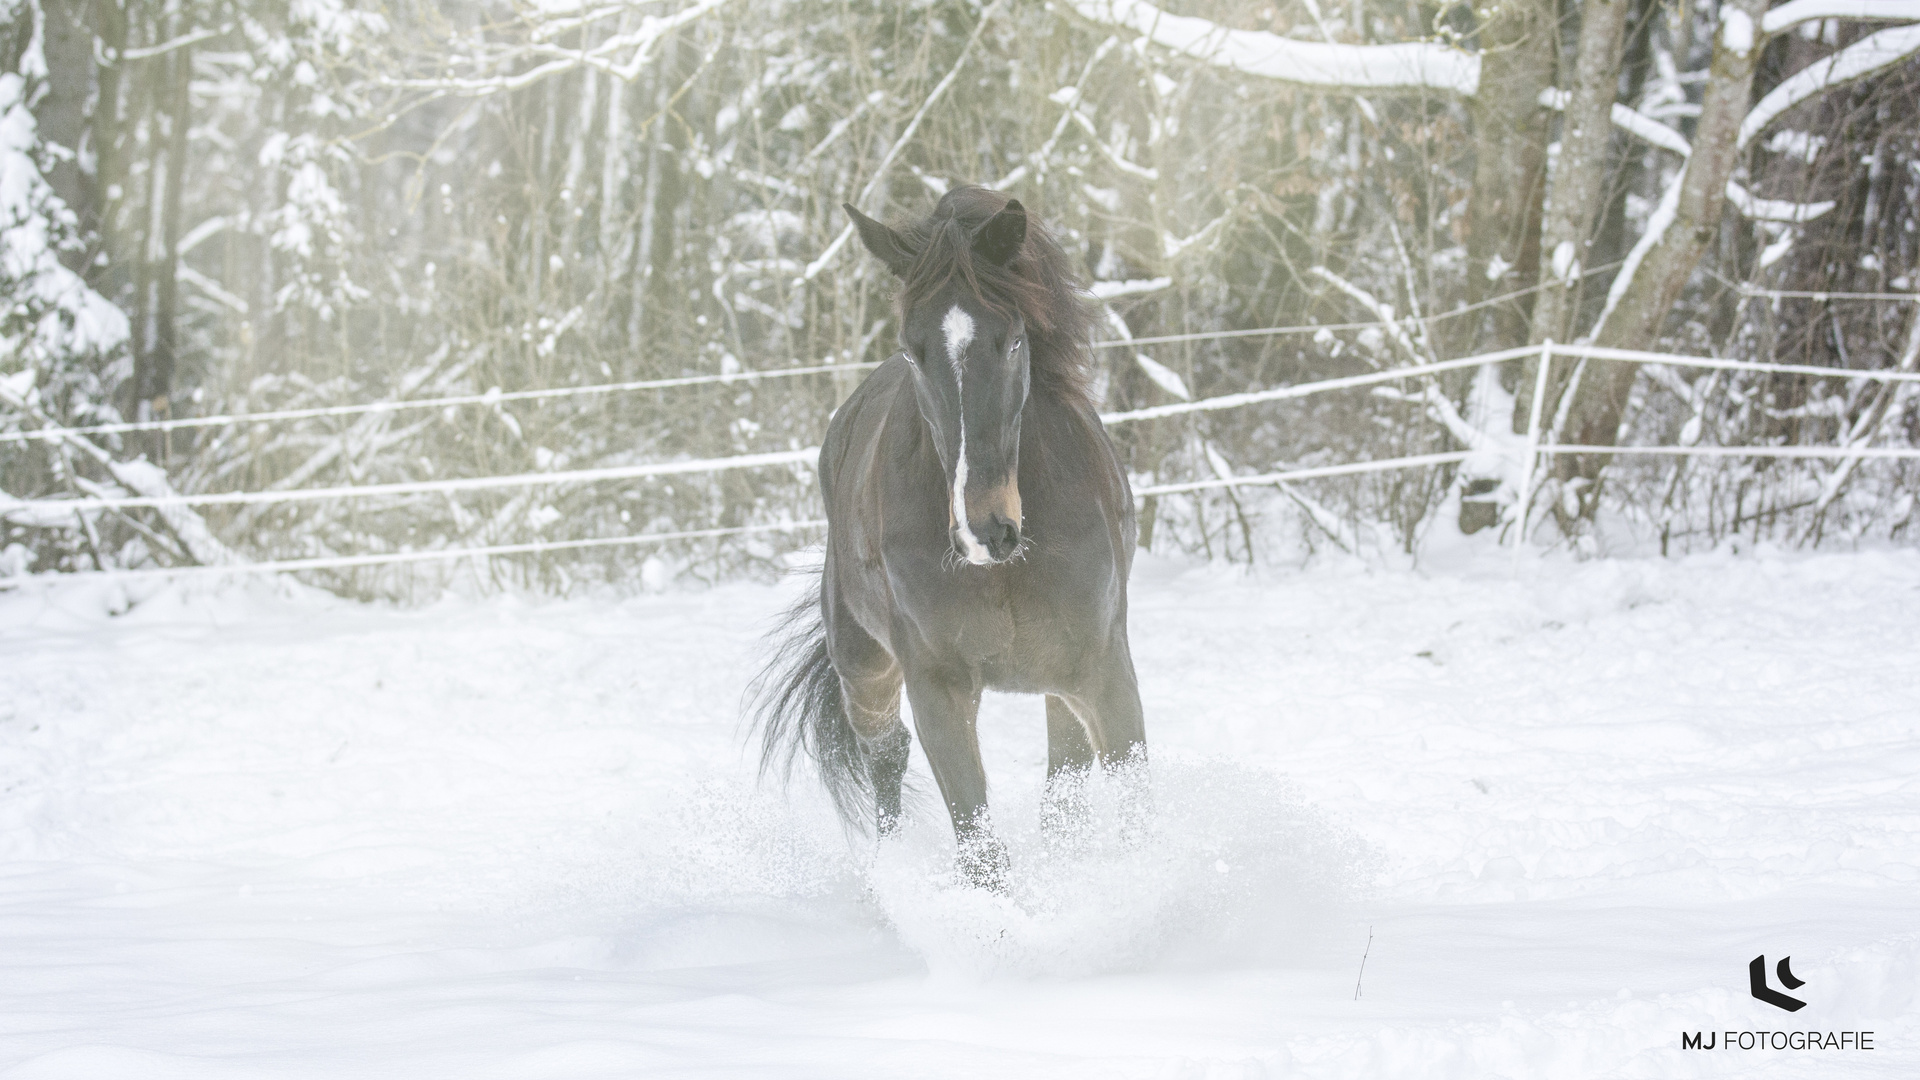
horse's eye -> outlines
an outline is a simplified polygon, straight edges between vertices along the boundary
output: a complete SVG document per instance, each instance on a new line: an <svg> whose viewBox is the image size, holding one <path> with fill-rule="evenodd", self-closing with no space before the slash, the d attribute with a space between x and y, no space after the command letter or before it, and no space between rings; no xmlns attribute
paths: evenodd
<svg viewBox="0 0 1920 1080"><path fill-rule="evenodd" d="M1013 342L1009 352L1010 354L1019 351L1025 344L1024 337L1017 337Z"/></svg>

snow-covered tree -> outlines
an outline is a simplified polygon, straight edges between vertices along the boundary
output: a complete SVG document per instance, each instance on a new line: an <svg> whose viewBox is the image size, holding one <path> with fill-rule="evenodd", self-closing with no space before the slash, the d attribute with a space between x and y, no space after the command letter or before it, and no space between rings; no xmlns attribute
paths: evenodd
<svg viewBox="0 0 1920 1080"><path fill-rule="evenodd" d="M1442 6L1395 0L1078 0L1049 6L990 0L700 0L599 4L416 0L374 8L343 2L22 0L14 52L55 58L16 72L35 170L48 256L121 331L34 375L43 414L75 423L123 416L173 421L171 429L97 434L82 478L133 490L105 464L150 461L188 491L271 489L485 476L802 448L816 441L835 402L893 348L888 278L858 254L841 203L884 217L916 212L960 181L1007 188L1052 222L1081 261L1112 339L1181 338L1099 351L1101 391L1116 412L1544 341L1586 339L1758 356L1789 346L1811 363L1900 364L1906 306L1864 302L1831 319L1816 300L1765 304L1716 284L1816 289L1846 283L1898 292L1913 194L1897 88L1913 75L1911 0L1796 0L1777 8L1592 0ZM1247 559L1281 528L1323 545L1409 549L1457 497L1465 525L1512 524L1531 379L1510 367L1253 409L1132 418L1112 430L1142 484L1437 451L1471 451L1464 465L1147 500L1143 540ZM638 482L210 509L203 536L259 556L342 555L753 524L812 514L806 470L761 468ZM1604 506L1675 537L1718 535L1764 506L1798 539L1902 528L1907 516L1863 513L1859 498L1897 508L1903 473L1888 465L1681 466L1561 455L1535 498L1575 534ZM1545 416L1560 442L1905 438L1905 398L1562 362ZM72 566L86 543L139 560L199 558L160 516L141 511L34 525L35 566ZM519 401L486 393L815 365L847 368L829 376ZM492 564L543 585L635 576L646 549ZM9 493L81 494L54 460L87 450L37 438L7 443ZM714 576L767 565L787 540L680 544L659 556L687 573ZM187 427L204 415L412 400L472 394L477 403ZM400 592L431 577L412 570L344 572L331 585ZM1308 333L1194 338L1190 335L1304 324Z"/></svg>
<svg viewBox="0 0 1920 1080"><path fill-rule="evenodd" d="M1729 0L1713 12L1682 5L1663 26L1650 5L1621 0L1583 0L1557 86L1547 82L1553 66L1531 58L1552 21L1521 1L1474 10L1480 49L1466 52L1442 40L1309 42L1165 11L1145 0L1075 0L1081 16L1135 33L1156 46L1246 75L1350 95L1445 94L1475 101L1477 166L1469 210L1469 281L1540 278L1534 296L1508 308L1531 307L1524 329L1496 309L1479 341L1497 347L1554 339L1636 349L1654 348L1722 226L1728 205L1762 229L1796 226L1824 215L1832 203L1783 201L1751 194L1746 171L1757 137L1779 119L1844 85L1908 64L1920 49L1920 8L1905 0L1793 0L1769 11L1764 0ZM1544 409L1565 443L1614 446L1641 367L1619 361L1562 365ZM1600 476L1610 454L1559 455L1548 501L1569 530L1599 509ZM1504 503L1516 499L1520 465L1511 451L1470 460L1461 479L1470 493ZM1835 43L1847 32L1849 44L1755 83L1768 49L1810 24ZM1639 236L1611 259L1609 247L1620 243L1622 205L1608 206L1641 174L1656 184ZM1527 115L1536 109L1563 113L1550 185L1536 183L1549 129ZM1512 428L1522 431L1530 411L1532 378L1509 378ZM1868 33L1841 30L1859 22L1897 24ZM1495 62L1504 66L1497 78L1482 68ZM1497 437L1481 416L1483 437ZM1534 145L1516 149L1516 133ZM1462 523L1476 517L1469 501Z"/></svg>
<svg viewBox="0 0 1920 1080"><path fill-rule="evenodd" d="M86 252L77 218L45 178L50 167L75 155L75 149L42 139L33 109L47 90L48 70L44 51L45 17L36 0L21 0L0 14L0 305L0 434L17 435L47 425L100 422L119 419L110 399L130 330L124 313L97 293L69 263ZM82 490L98 475L97 462L75 454L64 441L0 440L0 512L6 519L0 574L64 567L89 547L100 558L90 522L71 514L52 519L32 512L8 513L8 503L58 490Z"/></svg>

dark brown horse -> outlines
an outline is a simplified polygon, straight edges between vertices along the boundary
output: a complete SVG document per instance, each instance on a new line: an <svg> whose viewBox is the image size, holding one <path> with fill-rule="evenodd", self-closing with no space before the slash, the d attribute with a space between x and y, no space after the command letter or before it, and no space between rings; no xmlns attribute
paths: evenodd
<svg viewBox="0 0 1920 1080"><path fill-rule="evenodd" d="M975 729L983 689L1046 694L1050 780L1063 769L1121 760L1144 749L1143 716L1127 637L1127 584L1137 528L1129 484L1088 393L1090 320L1062 248L1014 199L988 189L962 186L944 195L929 218L895 230L848 208L865 246L901 280L898 308L901 350L874 372L834 414L818 465L830 525L819 589L791 612L787 643L757 683L764 769L809 754L845 821L887 833L898 820L911 740L899 716L903 682L922 745L960 841L962 868L976 884L998 885L1006 860L986 821L987 787Z"/></svg>

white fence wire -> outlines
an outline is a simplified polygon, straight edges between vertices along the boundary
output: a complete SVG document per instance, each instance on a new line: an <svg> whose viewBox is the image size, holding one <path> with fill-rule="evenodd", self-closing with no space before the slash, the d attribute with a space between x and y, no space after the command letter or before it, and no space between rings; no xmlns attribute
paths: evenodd
<svg viewBox="0 0 1920 1080"><path fill-rule="evenodd" d="M867 370L879 366L873 361L678 377L505 392L495 387L483 393L376 402L368 404L304 408L148 421L131 421L69 427L51 427L0 433L0 442L21 442L75 435L112 434L222 426L479 405L491 406L512 401L545 400L577 396L664 389L711 384L726 385L814 374Z"/></svg>
<svg viewBox="0 0 1920 1080"><path fill-rule="evenodd" d="M470 558L483 559L498 556L572 550L651 545L686 540L712 539L776 532L794 532L826 527L825 519L601 538L529 542L479 547L467 547L361 555L278 560L247 563L130 570L96 571L38 575L34 580L57 582L303 572L425 562L447 562ZM0 590L12 586L22 579L0 579Z"/></svg>
<svg viewBox="0 0 1920 1080"><path fill-rule="evenodd" d="M0 504L0 512L38 513L136 509L174 506L253 505L335 499L351 499L570 484L712 472L787 464L810 464L818 457L818 446L794 450L716 458L508 475L278 490L114 497L67 500L20 500Z"/></svg>
<svg viewBox="0 0 1920 1080"><path fill-rule="evenodd" d="M0 514L60 514L161 507L281 503L574 484L814 463L817 446L787 451L576 470L320 488L51 500L14 500L0 505ZM1553 358L1572 357L1659 365L1895 383L1920 382L1920 372L1841 369L1548 343L1457 359L1103 415L1105 423L1115 424L1233 408L1385 383L1535 356L1543 358L1536 372L1543 387ZM280 573L632 545L820 528L824 521L802 521L657 534L262 562L222 566L38 575L40 580L220 573ZM1564 445L1544 442L1538 408L1530 422L1515 544L1523 544L1534 470L1540 458L1566 454L1641 455L1802 459L1920 459L1920 448L1765 446ZM1462 462L1476 452L1453 451L1138 487L1136 498L1227 488L1258 486ZM854 370L876 366L845 364L818 368L654 381L644 385L687 385L760 376ZM564 388L560 390L472 396L477 401L518 400L597 388ZM374 406L339 407L340 412L298 410L299 415L332 415L417 404L384 403ZM9 588L33 578L14 578L0 583ZM419 404L419 408L444 405L452 399ZM233 422L268 417L239 415ZM1147 344L1141 339L1112 345Z"/></svg>
<svg viewBox="0 0 1920 1080"><path fill-rule="evenodd" d="M68 436L154 432L378 413L464 407L709 385L729 385L802 376L872 370L881 362L828 363L815 365L511 391L492 388L484 392L349 405L313 407L153 420L123 421L0 432L0 443L20 443ZM1090 344L1095 350L1179 343L1336 332L1430 324L1450 319L1539 290L1537 285L1429 316L1329 324L1303 324L1101 340ZM1108 417L1109 422L1222 408L1299 395L1295 386L1257 396L1230 395L1200 403L1161 407L1165 411L1137 410ZM1835 300L1920 300L1920 293L1809 292L1738 287L1744 295L1773 298L1801 298L1824 302ZM1533 347L1523 347L1504 354L1489 354L1422 367L1423 371L1451 370L1533 353ZM1786 366L1770 368L1727 361L1752 370L1787 370L1830 375L1832 369ZM1589 269L1590 275L1618 264Z"/></svg>

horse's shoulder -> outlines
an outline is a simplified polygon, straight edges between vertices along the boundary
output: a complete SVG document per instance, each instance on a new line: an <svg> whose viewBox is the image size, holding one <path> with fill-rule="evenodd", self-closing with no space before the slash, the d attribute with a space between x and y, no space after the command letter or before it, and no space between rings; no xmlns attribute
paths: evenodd
<svg viewBox="0 0 1920 1080"><path fill-rule="evenodd" d="M1070 522L1069 531L1089 539L1099 532L1097 522L1105 522L1117 556L1125 564L1129 562L1136 529L1134 500L1123 460L1107 432L1094 403L1078 396L1041 398L1028 419L1038 422L1023 430L1022 488L1032 481L1036 498L1028 505L1043 508L1050 504Z"/></svg>
<svg viewBox="0 0 1920 1080"><path fill-rule="evenodd" d="M899 399L899 392L907 377L907 361L903 354L897 354L883 363L856 387L833 413L821 451L821 472L827 476L837 472L856 443L873 437Z"/></svg>
<svg viewBox="0 0 1920 1080"><path fill-rule="evenodd" d="M1035 443L1042 452L1074 459L1081 467L1118 469L1119 465L1117 453L1095 406L1088 400L1036 395L1031 404L1029 418L1037 422L1034 426Z"/></svg>
<svg viewBox="0 0 1920 1080"><path fill-rule="evenodd" d="M841 424L854 418L867 406L879 400L889 400L907 375L908 362L903 354L897 353L883 362L856 387L835 413L834 424Z"/></svg>

